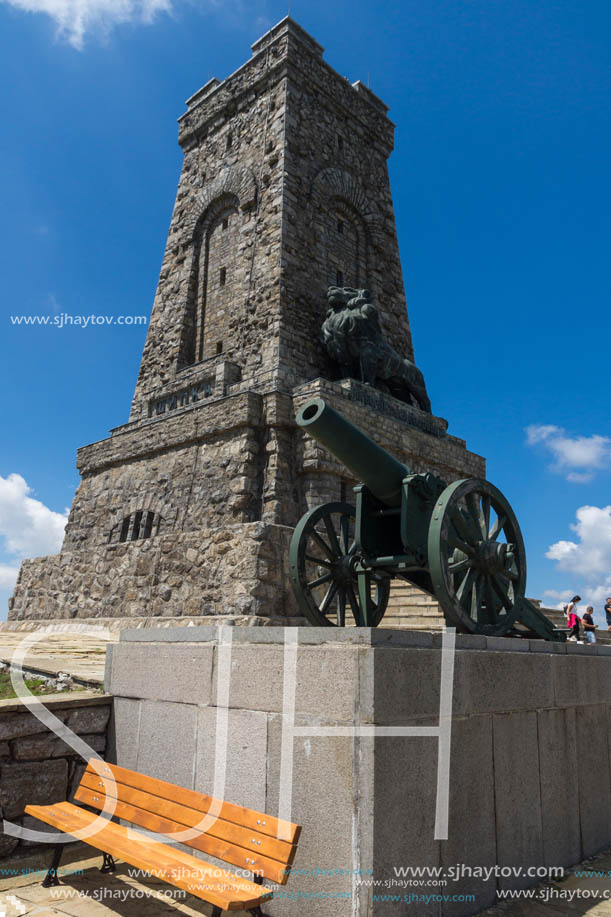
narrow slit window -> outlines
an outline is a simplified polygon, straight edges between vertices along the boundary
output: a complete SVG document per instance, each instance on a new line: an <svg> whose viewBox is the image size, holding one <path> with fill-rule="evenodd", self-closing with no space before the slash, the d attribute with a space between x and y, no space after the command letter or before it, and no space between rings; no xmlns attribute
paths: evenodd
<svg viewBox="0 0 611 917"><path fill-rule="evenodd" d="M337 139L337 147L339 152L343 151L343 147L344 141L342 136L338 134Z"/></svg>
<svg viewBox="0 0 611 917"><path fill-rule="evenodd" d="M220 341L216 343L216 354L221 354L223 351L223 343L224 342Z"/></svg>
<svg viewBox="0 0 611 917"><path fill-rule="evenodd" d="M220 269L219 281L221 286L224 286L226 282L226 268L224 267Z"/></svg>
<svg viewBox="0 0 611 917"><path fill-rule="evenodd" d="M338 269L336 271L336 285L339 287L343 287L344 283L344 276L342 270Z"/></svg>
<svg viewBox="0 0 611 917"><path fill-rule="evenodd" d="M225 217L222 222L222 228L223 230L227 230L228 228L229 221L228 217Z"/></svg>
<svg viewBox="0 0 611 917"><path fill-rule="evenodd" d="M141 538L147 538L151 537L153 527L154 517L154 512L148 511L145 515L145 520Z"/></svg>
<svg viewBox="0 0 611 917"><path fill-rule="evenodd" d="M131 537L131 541L137 540L140 536L140 529L143 515L142 511L140 511L135 513Z"/></svg>
<svg viewBox="0 0 611 917"><path fill-rule="evenodd" d="M233 139L231 131L227 136L226 143L226 149L229 150L231 149L233 144Z"/></svg>
<svg viewBox="0 0 611 917"><path fill-rule="evenodd" d="M123 520L119 540L121 542L125 542L128 536L131 516L127 515Z"/></svg>

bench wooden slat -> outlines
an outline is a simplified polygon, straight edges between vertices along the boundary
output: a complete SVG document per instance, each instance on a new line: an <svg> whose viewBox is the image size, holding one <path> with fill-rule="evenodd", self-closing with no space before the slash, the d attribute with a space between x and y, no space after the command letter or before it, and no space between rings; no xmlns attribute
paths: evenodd
<svg viewBox="0 0 611 917"><path fill-rule="evenodd" d="M87 839L87 843L96 848L130 864L225 910L245 910L259 906L261 902L272 897L272 892L236 875L159 842L152 842L138 832L108 820L103 827ZM65 802L47 806L30 805L25 808L26 813L55 828L70 834L87 828L98 816Z"/></svg>
<svg viewBox="0 0 611 917"><path fill-rule="evenodd" d="M229 822L219 817L206 831L206 835L214 837L250 852L255 850L261 855L285 865L292 863L297 846L262 834L258 831ZM145 812L163 816L172 822L185 827L194 827L201 824L205 816L202 812L123 784L117 781L115 792L110 791L110 795ZM104 784L97 775L85 772L75 798L80 801L101 809L104 804Z"/></svg>
<svg viewBox="0 0 611 917"><path fill-rule="evenodd" d="M239 847L229 842L206 833L181 842L212 856L246 870L255 872L279 884L285 884L288 877L288 865L268 858L258 852L260 848L254 846L250 849ZM146 811L119 798L116 803L115 815L141 827L159 834L168 835L185 830L189 826L184 822L177 822L164 816L159 805L160 815ZM99 790L91 790L81 785L75 795L75 800L102 810L106 796L100 795ZM197 812L198 818L192 821L196 825L203 816Z"/></svg>
<svg viewBox="0 0 611 917"><path fill-rule="evenodd" d="M144 775L117 765L112 765L99 761L97 765L107 769L106 773L111 774L121 784L142 790L158 797L178 803L205 814L216 800L209 795L180 787L174 784ZM221 800L219 816L224 820L274 838L278 838L280 823L285 830L281 836L291 846L297 843L302 827L289 822L285 822L269 815ZM97 772L89 761L87 771L97 776Z"/></svg>

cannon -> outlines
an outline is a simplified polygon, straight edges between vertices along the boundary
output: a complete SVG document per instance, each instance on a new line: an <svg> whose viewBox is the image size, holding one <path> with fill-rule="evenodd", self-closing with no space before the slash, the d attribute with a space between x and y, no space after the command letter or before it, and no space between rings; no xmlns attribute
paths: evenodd
<svg viewBox="0 0 611 917"><path fill-rule="evenodd" d="M449 484L433 473L416 473L390 455L321 398L313 398L298 411L297 424L340 460L360 482L355 488L356 506L340 501L311 508L297 524L290 545L290 577L299 606L310 623L316 626L346 626L347 621L360 626L378 626L387 608L392 578L402 578L437 598L447 623L459 632L501 636L519 635L564 642L567 633L558 629L525 597L526 561L523 539L515 514L503 494L485 479L462 479Z"/></svg>

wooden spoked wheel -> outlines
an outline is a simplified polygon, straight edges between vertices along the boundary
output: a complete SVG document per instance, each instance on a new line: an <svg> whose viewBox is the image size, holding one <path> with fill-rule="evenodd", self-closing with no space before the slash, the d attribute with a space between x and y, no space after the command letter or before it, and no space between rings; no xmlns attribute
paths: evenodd
<svg viewBox="0 0 611 917"><path fill-rule="evenodd" d="M290 546L290 575L294 591L303 614L315 626L343 626L360 623L368 619L369 626L375 626L381 621L387 606L390 590L390 579L374 570L359 574L365 586L368 608L364 610L362 604L363 593L359 591L358 559L354 542L355 510L353 506L343 503L331 503L314 508L304 515L296 527Z"/></svg>
<svg viewBox="0 0 611 917"><path fill-rule="evenodd" d="M429 526L428 549L429 567L434 591L449 624L455 626L458 631L495 635L506 634L514 625L524 597L526 582L526 561L523 540L517 520L508 502L498 489L485 480L469 479L456 482L445 489L436 503Z"/></svg>

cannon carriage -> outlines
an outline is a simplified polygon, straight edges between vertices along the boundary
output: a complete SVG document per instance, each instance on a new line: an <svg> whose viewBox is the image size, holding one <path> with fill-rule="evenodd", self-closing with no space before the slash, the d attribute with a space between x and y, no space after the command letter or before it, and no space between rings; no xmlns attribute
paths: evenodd
<svg viewBox="0 0 611 917"><path fill-rule="evenodd" d="M521 530L509 502L497 488L483 479L465 479L448 484L433 473L416 473L393 457L320 398L309 400L297 414L297 424L344 464L361 483L355 487L356 506L337 501L312 508L299 520L290 545L290 576L298 604L309 622L317 626L378 626L387 608L392 578L402 578L437 598L447 623L461 632L500 636L516 634L563 641L566 634L558 629L525 597L526 559Z"/></svg>

